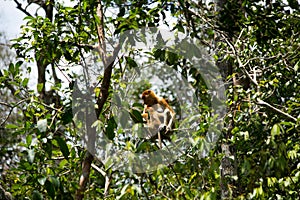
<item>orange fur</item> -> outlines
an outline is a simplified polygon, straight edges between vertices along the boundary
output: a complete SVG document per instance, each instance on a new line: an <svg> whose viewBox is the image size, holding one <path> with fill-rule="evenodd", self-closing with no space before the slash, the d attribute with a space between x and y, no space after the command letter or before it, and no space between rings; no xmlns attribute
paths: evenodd
<svg viewBox="0 0 300 200"><path fill-rule="evenodd" d="M159 120L160 124L161 125L166 126L166 132L170 131L175 118L175 113L174 111L167 102L164 98L158 96L151 90L145 90L142 94L142 98L144 102L144 110L142 114L142 116L146 121L148 123L155 121L157 122L157 120L155 119L160 119L163 114L163 122ZM153 106L157 104L161 105L155 107ZM151 115L151 114L155 114L155 116L152 116ZM149 117L151 119L151 116L152 120L149 121ZM160 108L162 111L161 113L159 110ZM150 117L148 114L149 111ZM170 116L170 117L167 116L171 115Z"/></svg>

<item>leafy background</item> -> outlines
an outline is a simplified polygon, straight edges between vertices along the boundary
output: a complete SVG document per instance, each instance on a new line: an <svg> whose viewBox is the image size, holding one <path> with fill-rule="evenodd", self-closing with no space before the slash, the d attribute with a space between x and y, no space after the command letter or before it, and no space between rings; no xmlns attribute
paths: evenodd
<svg viewBox="0 0 300 200"><path fill-rule="evenodd" d="M15 0L17 11L25 14L19 37L1 44L0 96L0 128L1 160L0 199L83 199L296 199L300 198L299 180L300 170L299 118L300 114L299 32L300 22L299 2L295 0L283 1L245 1L221 0L213 2L181 0L177 1L99 1L91 0L71 1L75 4L69 8L61 1L51 0L26 2ZM115 170L109 165L96 159L82 146L80 134L77 130L72 110L72 97L78 76L78 69L85 69L97 65L106 66L97 79L96 85L92 85L84 94L94 99L97 125L105 128L105 134L113 141L116 147L127 148L134 152L139 151L151 151L157 149L155 142L138 143L130 134L122 141L114 139L126 134L113 121L111 106L112 91L117 87L123 92L130 91L125 85L118 84L128 69L140 70L139 53L148 53L150 62L154 63L158 61L167 65L185 77L190 77L190 84L199 100L196 105L201 112L197 125L198 129L193 134L195 145L184 153L176 162L150 173L132 173ZM160 25L175 33L179 32L198 41L212 57L211 62L217 66L225 83L227 112L224 118L220 137L215 147L204 158L201 153L206 144L205 137L210 124L216 122L210 107L210 92L203 82L203 78L188 60L164 49L155 48L150 52L134 52L129 49L126 56L119 56L115 61L117 67L108 64L108 56L115 55L107 47L111 39L126 31L146 27L156 27ZM136 91L131 91L136 100L135 106L129 105L129 113L138 118L141 105L138 100L141 92L152 85L147 79ZM36 84L32 87L29 77L31 70L37 74ZM87 131L94 134L95 120L87 123ZM171 97L170 89L166 88L158 91L162 96ZM39 8L33 12L28 10L27 4L34 4ZM175 109L179 109L176 99L170 98L170 103Z"/></svg>

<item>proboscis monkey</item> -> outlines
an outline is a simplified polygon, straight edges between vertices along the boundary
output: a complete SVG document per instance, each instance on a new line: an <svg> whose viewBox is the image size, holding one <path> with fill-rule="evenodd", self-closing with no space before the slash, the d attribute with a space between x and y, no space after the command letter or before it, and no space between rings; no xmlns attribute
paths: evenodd
<svg viewBox="0 0 300 200"><path fill-rule="evenodd" d="M159 137L160 146L161 148L160 132L165 130L165 134L166 133L172 130L172 125L175 119L175 115L176 115L174 111L167 102L164 98L158 96L151 90L145 90L142 94L142 98L144 102L144 109L142 115L142 116L146 121L148 127L157 132Z"/></svg>

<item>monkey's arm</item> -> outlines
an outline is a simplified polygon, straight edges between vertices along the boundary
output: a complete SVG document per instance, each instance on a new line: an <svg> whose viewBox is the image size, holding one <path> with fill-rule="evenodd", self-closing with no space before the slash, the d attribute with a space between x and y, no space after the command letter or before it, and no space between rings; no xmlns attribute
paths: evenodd
<svg viewBox="0 0 300 200"><path fill-rule="evenodd" d="M146 121L146 123L149 123L149 117L148 110L148 106L146 105L144 105L144 109L142 115L142 116Z"/></svg>

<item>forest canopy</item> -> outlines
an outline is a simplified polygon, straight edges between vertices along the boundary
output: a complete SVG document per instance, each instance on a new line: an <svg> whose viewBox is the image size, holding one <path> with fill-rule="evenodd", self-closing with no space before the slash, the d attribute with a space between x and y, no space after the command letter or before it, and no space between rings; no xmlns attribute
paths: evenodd
<svg viewBox="0 0 300 200"><path fill-rule="evenodd" d="M0 199L292 199L300 199L300 92L300 2L296 0L261 1L231 0L201 1L184 0L174 1L164 0L144 1L76 0L68 2L57 0L34 0L24 1L14 0L16 11L25 14L19 37L1 43L0 96ZM154 115L150 107L161 102L162 98L176 113L171 131L150 130L148 120ZM141 95L147 89L155 91L160 100L145 108ZM157 117L166 117L164 107L157 110ZM147 110L148 118L142 118Z"/></svg>

